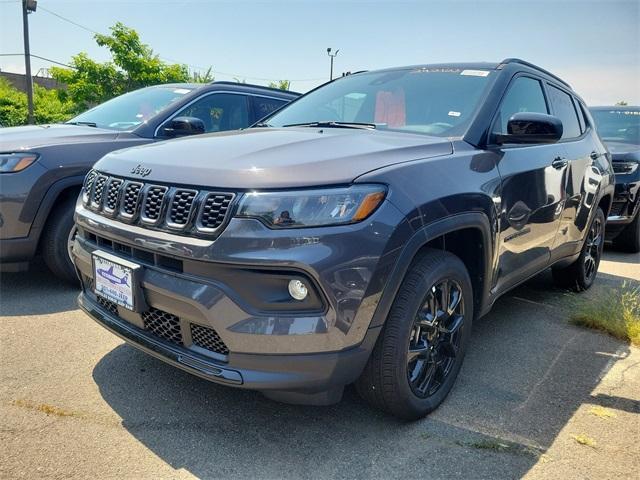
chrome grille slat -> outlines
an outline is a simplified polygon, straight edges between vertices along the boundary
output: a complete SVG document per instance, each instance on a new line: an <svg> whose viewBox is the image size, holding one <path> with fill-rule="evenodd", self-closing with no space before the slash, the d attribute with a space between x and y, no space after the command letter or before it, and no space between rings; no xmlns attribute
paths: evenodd
<svg viewBox="0 0 640 480"><path fill-rule="evenodd" d="M202 232L213 232L219 228L224 222L231 203L235 195L228 193L208 193L205 197L199 214L196 226L197 229Z"/></svg>
<svg viewBox="0 0 640 480"><path fill-rule="evenodd" d="M198 193L197 191L188 189L177 189L172 193L171 201L167 218L167 225L172 228L183 229L189 222L191 218L191 214L193 210L194 202Z"/></svg>
<svg viewBox="0 0 640 480"><path fill-rule="evenodd" d="M121 179L111 178L108 183L106 193L106 197L104 203L104 211L108 213L113 214L117 209L120 192L120 188L124 182Z"/></svg>
<svg viewBox="0 0 640 480"><path fill-rule="evenodd" d="M103 196L105 188L104 188L107 182L109 177L102 175L98 175L93 184L93 188L91 194L91 203L93 207L97 209L101 209L102 207Z"/></svg>
<svg viewBox="0 0 640 480"><path fill-rule="evenodd" d="M158 222L161 218L165 196L168 188L164 186L152 185L148 185L145 189L141 212L141 221L145 223L154 224Z"/></svg>
<svg viewBox="0 0 640 480"><path fill-rule="evenodd" d="M143 186L143 183L138 182L127 181L123 190L119 215L126 219L131 219L136 215L140 198L140 194Z"/></svg>
<svg viewBox="0 0 640 480"><path fill-rule="evenodd" d="M156 184L112 176L92 169L85 178L82 191L82 201L86 208L110 217L149 229L166 231L179 235L191 235L214 238L222 229L230 218L232 205L236 195L231 192L219 192Z"/></svg>
<svg viewBox="0 0 640 480"><path fill-rule="evenodd" d="M94 182L98 174L95 170L91 170L85 178L83 188L82 197L84 203L88 203L92 190Z"/></svg>

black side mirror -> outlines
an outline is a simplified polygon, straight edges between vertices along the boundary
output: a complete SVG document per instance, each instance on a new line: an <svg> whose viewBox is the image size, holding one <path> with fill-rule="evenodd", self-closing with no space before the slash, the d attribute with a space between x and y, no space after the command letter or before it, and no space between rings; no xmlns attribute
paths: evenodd
<svg viewBox="0 0 640 480"><path fill-rule="evenodd" d="M499 145L506 144L545 144L554 143L561 139L563 132L563 126L561 120L554 116L540 113L526 112L516 113L508 120L507 127L507 134L495 134L495 143Z"/></svg>
<svg viewBox="0 0 640 480"><path fill-rule="evenodd" d="M193 135L205 133L205 127L204 123L200 118L184 116L180 116L174 118L167 123L162 129L164 136L173 137Z"/></svg>

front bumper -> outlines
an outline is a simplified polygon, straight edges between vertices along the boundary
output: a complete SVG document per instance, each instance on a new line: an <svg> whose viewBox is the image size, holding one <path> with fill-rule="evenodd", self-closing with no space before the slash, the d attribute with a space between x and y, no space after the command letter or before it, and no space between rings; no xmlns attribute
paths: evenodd
<svg viewBox="0 0 640 480"><path fill-rule="evenodd" d="M162 340L112 314L95 302L87 294L81 293L78 299L79 306L97 323L139 349L174 366L207 380L230 386L261 391L269 397L290 403L321 404L334 403L340 399L343 386L353 382L358 377L365 365L379 333L379 328L370 329L360 346L341 352L300 355L259 355L230 353L228 362L217 361Z"/></svg>
<svg viewBox="0 0 640 480"><path fill-rule="evenodd" d="M383 206L367 221L360 224L326 229L270 230L256 220L233 219L216 240L206 240L152 231L99 216L77 204L76 217L79 232L71 253L84 287L78 303L95 321L135 346L173 365L214 382L261 391L270 397L289 402L320 404L338 401L343 387L357 379L364 367L381 328L369 326L384 287L404 243L401 213L389 203ZM99 249L142 266L138 281L142 303L141 311L133 312L117 306L100 304L93 290L92 253ZM322 300L322 309L313 311L290 310L278 300L268 309L263 300L251 296L239 282L251 284L272 273L294 272L311 281ZM152 310L171 316L181 333L179 340L164 337L153 329L144 317ZM194 340L193 325L213 330L225 346L224 351L204 351ZM268 288L270 298L277 297L275 289Z"/></svg>
<svg viewBox="0 0 640 480"><path fill-rule="evenodd" d="M636 170L633 174L616 174L616 178L615 191L609 215L607 219L606 236L609 240L614 239L628 224L632 222L640 210L640 170Z"/></svg>

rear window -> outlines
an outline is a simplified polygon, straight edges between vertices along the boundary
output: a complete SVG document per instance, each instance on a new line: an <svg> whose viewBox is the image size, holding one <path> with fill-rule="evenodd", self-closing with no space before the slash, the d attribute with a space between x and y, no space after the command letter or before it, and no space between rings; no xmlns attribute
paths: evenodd
<svg viewBox="0 0 640 480"><path fill-rule="evenodd" d="M562 121L563 127L562 139L579 137L581 133L580 125L573 101L572 96L552 85L548 85L549 89L548 88L551 104L553 109L554 115Z"/></svg>

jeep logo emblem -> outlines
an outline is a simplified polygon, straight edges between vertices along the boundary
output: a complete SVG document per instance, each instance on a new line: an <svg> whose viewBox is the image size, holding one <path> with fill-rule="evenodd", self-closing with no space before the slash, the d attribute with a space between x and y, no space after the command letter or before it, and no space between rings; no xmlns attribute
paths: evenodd
<svg viewBox="0 0 640 480"><path fill-rule="evenodd" d="M143 177L149 176L148 175L153 171L149 168L142 167L139 163L137 166L132 169L130 173L135 175L139 175Z"/></svg>

